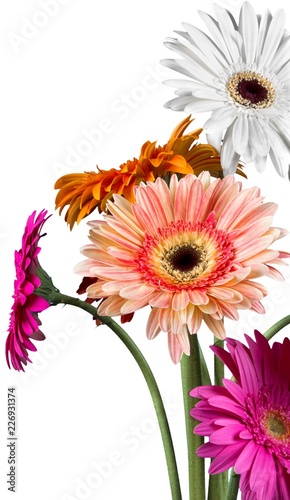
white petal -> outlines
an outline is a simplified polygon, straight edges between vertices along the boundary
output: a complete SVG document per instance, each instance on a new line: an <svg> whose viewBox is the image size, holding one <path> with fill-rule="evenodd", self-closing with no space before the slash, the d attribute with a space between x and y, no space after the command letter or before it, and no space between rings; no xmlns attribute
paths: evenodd
<svg viewBox="0 0 290 500"><path fill-rule="evenodd" d="M194 77L191 71L189 71L187 67L183 64L185 62L181 60L176 61L175 59L162 59L159 63L171 69L191 78L195 78Z"/></svg>
<svg viewBox="0 0 290 500"><path fill-rule="evenodd" d="M218 24L215 19L205 12L201 11L197 11L205 24L213 36L214 39L221 52L222 52L229 62L232 60L229 50L220 31Z"/></svg>
<svg viewBox="0 0 290 500"><path fill-rule="evenodd" d="M192 91L199 90L207 89L208 88L208 84L205 85L205 84L191 80L179 79L172 79L162 82L165 84L171 87L177 88L178 89L182 88L192 92ZM216 88L213 83L212 88L216 89Z"/></svg>
<svg viewBox="0 0 290 500"><path fill-rule="evenodd" d="M215 148L218 153L220 153L221 146L222 142L223 130L215 133L206 134L207 143Z"/></svg>
<svg viewBox="0 0 290 500"><path fill-rule="evenodd" d="M204 127L207 133L211 134L219 131L223 130L231 125L234 120L236 116L236 111L234 107L228 105L214 111L209 119L205 122Z"/></svg>
<svg viewBox="0 0 290 500"><path fill-rule="evenodd" d="M232 132L233 134L233 123L227 130L224 138L223 145L221 151L221 162L223 170L225 175L230 175L235 173L240 157L240 155L234 150L233 143Z"/></svg>
<svg viewBox="0 0 290 500"><path fill-rule="evenodd" d="M221 7L217 4L214 4L214 8L221 32L227 46L228 46L231 56L233 62L237 62L240 56L240 52L238 44L238 36L240 36L236 29L231 16L229 12Z"/></svg>
<svg viewBox="0 0 290 500"><path fill-rule="evenodd" d="M187 113L202 112L206 112L211 111L218 108L221 108L223 105L221 101L217 101L204 99L199 99L192 96L192 101L184 107L184 111Z"/></svg>
<svg viewBox="0 0 290 500"><path fill-rule="evenodd" d="M233 146L236 152L241 155L245 152L249 145L249 116L241 114L236 120L233 127Z"/></svg>
<svg viewBox="0 0 290 500"><path fill-rule="evenodd" d="M265 170L267 163L267 156L257 156L255 159L255 164L257 171L261 173Z"/></svg>
<svg viewBox="0 0 290 500"><path fill-rule="evenodd" d="M275 169L280 176L284 178L286 178L288 174L290 166L285 160L287 159L282 159L276 156L275 151L272 149L270 149L270 157Z"/></svg>
<svg viewBox="0 0 290 500"><path fill-rule="evenodd" d="M258 35L258 24L257 17L253 8L249 2L245 2L242 6L240 14L239 30L242 36L244 44L245 58L245 62L248 64L252 64L255 60L256 50Z"/></svg>
<svg viewBox="0 0 290 500"><path fill-rule="evenodd" d="M275 55L275 57L271 65L271 70L276 73L280 70L287 61L289 61L290 47L290 39L289 35L280 46Z"/></svg>
<svg viewBox="0 0 290 500"><path fill-rule="evenodd" d="M290 62L288 61L282 68L281 70L277 72L277 76L278 76L280 82L282 83L290 79Z"/></svg>
<svg viewBox="0 0 290 500"><path fill-rule="evenodd" d="M266 156L269 152L270 148L270 142L268 132L268 125L264 124L263 120L260 120L254 116L249 116L249 138L251 146L256 152L258 156L262 156L262 157Z"/></svg>
<svg viewBox="0 0 290 500"><path fill-rule="evenodd" d="M164 106L165 108L169 108L175 111L183 111L188 104L192 101L192 96L190 95L191 96L180 97L173 99L165 103Z"/></svg>
<svg viewBox="0 0 290 500"><path fill-rule="evenodd" d="M269 130L271 147L270 152L270 157L276 170L281 177L286 177L288 174L288 169L289 167L286 156L286 152L279 137L273 130Z"/></svg>
<svg viewBox="0 0 290 500"><path fill-rule="evenodd" d="M195 44L198 46L213 67L214 67L215 71L219 72L223 70L224 66L227 65L227 61L221 53L219 49L213 41L203 32L194 26L187 23L183 23L183 25L190 35Z"/></svg>
<svg viewBox="0 0 290 500"><path fill-rule="evenodd" d="M265 65L270 66L273 57L274 57L281 40L284 31L285 23L285 12L280 9L274 15L271 23L267 32L264 45L259 62L261 66Z"/></svg>
<svg viewBox="0 0 290 500"><path fill-rule="evenodd" d="M259 33L257 47L256 53L256 57L259 61L259 58L263 49L265 41L266 36L270 25L271 24L272 16L268 9L267 9L261 19L259 27Z"/></svg>
<svg viewBox="0 0 290 500"><path fill-rule="evenodd" d="M201 58L197 55L199 51L193 46L191 50L176 40L172 39L168 42L165 42L164 45L168 48L181 55L186 59L184 60L178 60L178 64L187 70L192 77L200 81L211 84L213 79L217 76L211 68L204 63L204 57L201 53Z"/></svg>
<svg viewBox="0 0 290 500"><path fill-rule="evenodd" d="M193 90L192 95L200 99L217 100L223 102L226 106L227 102L227 99L222 95L218 93L216 89L211 88L207 87L205 87L202 89Z"/></svg>

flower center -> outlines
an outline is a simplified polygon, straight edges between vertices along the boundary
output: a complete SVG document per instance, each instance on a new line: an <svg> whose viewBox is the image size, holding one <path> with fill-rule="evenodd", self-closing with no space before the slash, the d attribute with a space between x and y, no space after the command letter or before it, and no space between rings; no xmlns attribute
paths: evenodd
<svg viewBox="0 0 290 500"><path fill-rule="evenodd" d="M256 443L267 448L270 453L274 453L277 456L282 456L290 461L290 416L289 393L288 388L273 387L269 390L264 387L261 391L259 391L256 397L249 396L246 401L246 406L247 414L245 421L247 428L252 435ZM273 399L279 401L274 403Z"/></svg>
<svg viewBox="0 0 290 500"><path fill-rule="evenodd" d="M290 436L290 423L289 416L280 411L271 410L267 411L264 417L263 422L266 431L270 437L280 440L284 441L289 440Z"/></svg>
<svg viewBox="0 0 290 500"><path fill-rule="evenodd" d="M139 268L144 274L144 278L158 289L175 291L192 288L209 286L227 273L232 266L233 254L233 248L226 232L215 229L213 221L195 224L179 221L164 228L159 228L156 238L145 234L145 241L142 249L138 255L137 263Z"/></svg>
<svg viewBox="0 0 290 500"><path fill-rule="evenodd" d="M227 81L227 89L230 96L234 99L236 103L248 108L268 108L274 103L276 96L276 92L272 84L269 79L255 72L246 71L244 72L236 73Z"/></svg>
<svg viewBox="0 0 290 500"><path fill-rule="evenodd" d="M201 250L193 245L189 244L185 244L173 248L167 252L165 259L167 259L173 269L177 271L184 272L192 271L199 264L201 260L201 254L202 254Z"/></svg>

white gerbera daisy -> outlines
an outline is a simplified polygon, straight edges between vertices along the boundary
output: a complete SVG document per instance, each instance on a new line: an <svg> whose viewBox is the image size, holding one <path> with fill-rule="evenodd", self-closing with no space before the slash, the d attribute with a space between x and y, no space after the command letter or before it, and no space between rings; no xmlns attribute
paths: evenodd
<svg viewBox="0 0 290 500"><path fill-rule="evenodd" d="M179 111L183 110L188 113L205 112L212 112L204 127L208 135L208 141L221 152L222 165L225 175L234 173L239 161L254 162L258 171L262 172L266 165L268 154L279 175L285 177L288 172L290 153L290 34L284 29L285 21L285 14L283 10L279 10L272 16L268 10L261 16L256 14L248 1L242 5L238 24L234 19L231 12L214 4L216 20L203 11L199 13L211 34L212 39L199 29L187 23L182 24L187 32L176 32L185 39L184 43L174 38L168 38L164 45L183 56L180 60L169 59L161 60L162 64L189 77L189 79L168 80L165 83L176 88L176 97L165 104L166 107Z"/></svg>

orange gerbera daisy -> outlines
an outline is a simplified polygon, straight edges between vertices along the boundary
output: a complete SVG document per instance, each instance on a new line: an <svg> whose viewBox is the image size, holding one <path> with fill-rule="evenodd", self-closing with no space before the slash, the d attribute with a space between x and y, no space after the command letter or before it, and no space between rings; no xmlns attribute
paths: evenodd
<svg viewBox="0 0 290 500"><path fill-rule="evenodd" d="M78 223L98 206L99 212L106 211L106 203L115 194L123 195L131 203L135 202L134 187L144 181L153 181L159 177L163 177L167 174L177 173L183 176L192 173L197 175L203 171L209 171L212 176L219 177L222 172L220 157L214 148L207 144L196 144L203 129L198 129L184 135L184 131L193 120L189 116L179 123L172 133L166 145L156 146L157 141L153 142L148 141L142 146L139 158L135 158L124 163L117 169L113 168L108 171L89 172L69 174L63 176L56 181L54 189L59 189L56 199L56 209L60 208L60 214L67 204L68 208L65 218L71 229L76 221ZM237 173L244 174L239 169Z"/></svg>

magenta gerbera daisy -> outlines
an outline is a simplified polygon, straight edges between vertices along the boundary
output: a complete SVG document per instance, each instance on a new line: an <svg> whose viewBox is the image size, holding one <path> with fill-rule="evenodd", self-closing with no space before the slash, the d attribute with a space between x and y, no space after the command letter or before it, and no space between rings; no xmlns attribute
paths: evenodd
<svg viewBox="0 0 290 500"><path fill-rule="evenodd" d="M272 349L262 333L255 331L255 340L246 335L249 348L237 340L227 338L226 343L229 352L216 346L211 347L215 353L225 364L233 374L235 381L223 379L224 387L216 386L202 386L190 391L191 396L201 399L191 411L191 416L202 422L195 427L195 434L209 436L209 441L198 449L197 454L201 457L209 457L213 459L209 469L210 474L220 473L233 466L236 473L241 475L240 484L243 499L252 500L280 500L289 498L290 482L290 375L289 367L290 351L290 341L287 337L282 343L274 342Z"/></svg>
<svg viewBox="0 0 290 500"><path fill-rule="evenodd" d="M35 211L29 216L26 225L22 239L22 246L20 250L15 252L15 260L16 278L14 284L14 301L10 317L9 332L6 343L6 357L9 368L12 366L17 370L24 370L23 365L30 361L27 350L36 351L36 348L30 340L43 340L45 337L39 328L41 324L37 314L49 307L49 302L43 298L35 294L35 290L41 285L41 281L37 274L39 266L38 255L41 249L38 244L41 237L40 232L44 223L47 219L47 211L43 210L37 216Z"/></svg>
<svg viewBox="0 0 290 500"><path fill-rule="evenodd" d="M225 332L222 317L238 320L238 309L251 309L261 313L265 311L260 301L267 293L266 288L252 279L265 275L280 279L282 275L271 265L282 263L282 258L290 255L276 250L268 250L269 245L285 234L283 230L271 227L272 217L278 207L273 203L264 203L258 187L242 190L242 185L231 176L211 182L209 172L203 172L197 177L189 173L179 181L176 175L172 176L169 187L161 177L153 183L142 184L135 189L136 203L131 203L119 195L114 195L114 203L109 200L107 207L111 214L103 216L105 220L89 223L91 244L84 247L81 252L88 258L75 268L81 275L99 278L96 282L87 288L88 298L104 298L98 310L100 315L114 316L128 314L148 305L152 307L147 326L147 337L152 339L161 331L168 332L169 348L173 361L178 362L183 351L188 355L190 350L188 333L197 333L203 320L217 337L224 338Z"/></svg>

